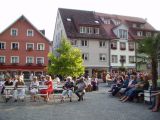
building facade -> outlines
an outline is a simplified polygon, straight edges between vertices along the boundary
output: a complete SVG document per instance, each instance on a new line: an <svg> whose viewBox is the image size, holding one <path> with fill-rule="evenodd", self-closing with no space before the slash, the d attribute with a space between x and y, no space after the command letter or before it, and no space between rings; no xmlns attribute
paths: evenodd
<svg viewBox="0 0 160 120"><path fill-rule="evenodd" d="M90 76L92 72L93 74L94 69L98 69L100 72L100 68L110 70L116 70L120 67L124 67L127 69L136 69L137 61L137 42L145 37L153 36L157 32L154 27L149 24L145 19L136 17L125 16L119 15L115 15L90 11L67 9L59 8L57 14L54 34L53 41L53 51L59 47L62 36L68 38L73 46L80 48L82 52L82 57L84 60L84 64L87 70L89 70Z"/></svg>
<svg viewBox="0 0 160 120"><path fill-rule="evenodd" d="M54 53L55 51L59 46L62 38L63 37L67 38L70 41L73 46L79 48L82 52L82 57L84 61L85 70L87 70L85 72L91 76L95 71L99 73L99 77L100 77L100 73L105 70L106 72L109 68L109 41L104 29L101 25L101 21L95 17L94 12L90 11L73 10L69 9L65 9L59 8L57 13L57 17L56 19L54 35L53 40L53 49Z"/></svg>
<svg viewBox="0 0 160 120"><path fill-rule="evenodd" d="M10 26L0 33L0 71L1 73L6 72L8 72L13 76L17 74L24 74L24 79L29 79L31 73L36 74L34 75L44 74L46 71L46 67L48 64L48 58L47 56L49 51L51 51L51 43L44 35L44 31L40 31L35 27L31 24L31 22L23 15L12 24Z"/></svg>

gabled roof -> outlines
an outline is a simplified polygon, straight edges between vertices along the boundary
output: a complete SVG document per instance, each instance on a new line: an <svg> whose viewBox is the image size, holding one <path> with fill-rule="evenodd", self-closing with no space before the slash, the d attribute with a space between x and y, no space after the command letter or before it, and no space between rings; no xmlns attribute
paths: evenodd
<svg viewBox="0 0 160 120"><path fill-rule="evenodd" d="M96 14L92 11L88 11L78 10L69 9L59 8L58 10L62 19L63 23L67 36L67 37L72 38L82 38L99 39L109 39L109 35L108 37L104 29L101 25L101 21L100 20L96 18L94 14ZM100 34L83 34L79 33L79 28L80 26L97 27L101 28L100 29ZM70 20L67 20L68 19Z"/></svg>
<svg viewBox="0 0 160 120"><path fill-rule="evenodd" d="M46 37L46 36L39 31L27 18L23 15L21 16L10 25L0 33L1 34L2 34L7 30L18 21L22 19L29 23L43 38L50 43L52 42L47 38Z"/></svg>

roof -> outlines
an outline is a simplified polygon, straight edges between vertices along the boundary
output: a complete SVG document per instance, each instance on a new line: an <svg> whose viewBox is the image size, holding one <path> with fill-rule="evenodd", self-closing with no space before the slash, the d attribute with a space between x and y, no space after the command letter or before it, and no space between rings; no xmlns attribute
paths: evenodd
<svg viewBox="0 0 160 120"><path fill-rule="evenodd" d="M60 8L58 9L62 19L63 23L67 36L67 37L72 38L82 38L99 39L109 39L109 37L106 33L104 28L101 25L101 21L97 18L95 17L95 13L92 11L77 10L69 9ZM81 26L96 27L100 28L100 34L85 34L79 33L79 27Z"/></svg>
<svg viewBox="0 0 160 120"><path fill-rule="evenodd" d="M128 40L135 40L142 39L145 37L143 36L137 36L137 31L149 32L153 33L158 32L153 26L146 21L147 20L142 18L136 17L126 16L122 15L108 14L104 13L100 13L92 11L77 10L71 9L60 8L58 9L61 16L66 33L68 38L85 38L104 39L119 39L112 30L117 29L120 25L124 25L127 27L128 31ZM99 27L100 29L100 33L99 35L91 34L83 34L79 32L79 27L81 26L86 26ZM111 23L109 24L104 24L104 22L102 19L102 18L106 18L111 20ZM117 20L121 22L119 23L121 24L117 25L115 23ZM133 23L137 25L137 27L133 27ZM142 24L143 28L140 27ZM99 22L94 22L97 21Z"/></svg>
<svg viewBox="0 0 160 120"><path fill-rule="evenodd" d="M0 33L1 34L5 32L7 30L14 24L21 19L22 19L29 23L41 36L48 42L49 42L50 45L51 43L51 41L47 38L46 37L46 36L37 29L27 18L23 15L21 16L10 25Z"/></svg>

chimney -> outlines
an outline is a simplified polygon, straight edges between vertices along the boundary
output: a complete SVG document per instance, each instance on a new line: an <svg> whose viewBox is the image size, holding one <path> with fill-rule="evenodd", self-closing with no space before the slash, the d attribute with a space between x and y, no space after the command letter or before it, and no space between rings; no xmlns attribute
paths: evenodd
<svg viewBox="0 0 160 120"><path fill-rule="evenodd" d="M44 30L39 30L44 36L45 34L45 30L43 29Z"/></svg>

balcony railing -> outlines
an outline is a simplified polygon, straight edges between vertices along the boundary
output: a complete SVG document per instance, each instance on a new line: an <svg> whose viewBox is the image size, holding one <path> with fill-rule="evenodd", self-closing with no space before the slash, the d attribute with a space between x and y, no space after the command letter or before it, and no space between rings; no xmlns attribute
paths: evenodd
<svg viewBox="0 0 160 120"><path fill-rule="evenodd" d="M34 64L32 63L26 63L26 66L32 66Z"/></svg>
<svg viewBox="0 0 160 120"><path fill-rule="evenodd" d="M4 65L5 63L4 62L0 62L0 65Z"/></svg>
<svg viewBox="0 0 160 120"><path fill-rule="evenodd" d="M11 63L11 65L15 65L14 66L18 65L18 63Z"/></svg>

